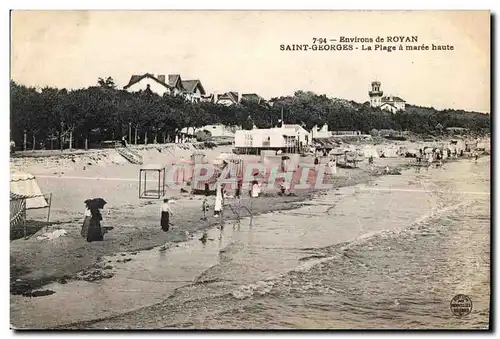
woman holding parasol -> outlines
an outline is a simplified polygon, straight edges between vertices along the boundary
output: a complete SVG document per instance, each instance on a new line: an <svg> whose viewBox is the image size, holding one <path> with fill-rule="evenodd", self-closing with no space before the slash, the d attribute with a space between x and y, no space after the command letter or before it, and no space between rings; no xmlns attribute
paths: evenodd
<svg viewBox="0 0 500 339"><path fill-rule="evenodd" d="M90 211L91 215L87 233L87 242L98 241L103 241L103 234L101 226L102 215L100 211L107 203L104 199L100 198L96 198L89 201L87 205Z"/></svg>

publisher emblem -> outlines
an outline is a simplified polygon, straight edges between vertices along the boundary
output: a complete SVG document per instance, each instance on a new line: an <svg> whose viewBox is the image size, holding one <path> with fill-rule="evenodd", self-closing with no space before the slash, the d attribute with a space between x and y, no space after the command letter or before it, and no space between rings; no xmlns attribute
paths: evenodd
<svg viewBox="0 0 500 339"><path fill-rule="evenodd" d="M459 294L452 298L452 299L450 303L450 308L452 313L456 316L460 317L465 316L471 313L473 304L471 300L467 295Z"/></svg>

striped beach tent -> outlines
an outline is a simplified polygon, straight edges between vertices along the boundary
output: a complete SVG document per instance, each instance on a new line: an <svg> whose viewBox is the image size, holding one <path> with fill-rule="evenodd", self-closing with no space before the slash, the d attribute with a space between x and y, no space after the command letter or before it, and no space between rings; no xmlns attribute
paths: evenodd
<svg viewBox="0 0 500 339"><path fill-rule="evenodd" d="M51 194L47 195L50 199L46 200L46 195L44 195L37 184L35 176L29 173L20 172L16 173L11 173L10 184L10 222L11 228L24 227L25 229L25 238L26 236L26 210L33 209L48 208L47 221L48 222L50 218L50 211L52 196Z"/></svg>
<svg viewBox="0 0 500 339"><path fill-rule="evenodd" d="M49 206L49 205L37 183L35 176L29 173L21 172L11 173L10 184L10 192L18 196L24 196L26 200L26 209L30 209L45 208Z"/></svg>
<svg viewBox="0 0 500 339"><path fill-rule="evenodd" d="M26 202L27 196L14 193L10 191L10 227L12 228L23 227L25 222L26 216Z"/></svg>

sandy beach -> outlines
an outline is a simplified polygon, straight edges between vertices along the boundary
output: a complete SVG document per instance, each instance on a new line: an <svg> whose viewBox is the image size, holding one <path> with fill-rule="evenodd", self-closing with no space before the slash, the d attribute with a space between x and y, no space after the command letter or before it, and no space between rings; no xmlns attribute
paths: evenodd
<svg viewBox="0 0 500 339"><path fill-rule="evenodd" d="M130 164L111 150L104 150L72 155L45 157L24 157L11 159L11 171L21 170L34 174L43 192L52 194L51 225L46 230L64 229L68 234L52 240L36 240L43 230L27 239L18 239L11 242L11 293L16 294L26 293L35 290L43 290L52 283L51 291L55 284L64 285L70 282L101 280L113 277L113 261L120 263L137 260L137 255L166 245L166 249L181 246L184 242L197 239L203 230L212 230L221 223L208 212L208 220L202 220L203 214L201 209L202 197L169 190L168 195L175 198L173 227L167 234L161 230L159 224L159 200L142 200L138 198L138 172L141 165ZM249 199L247 193L239 204L251 210L253 216L263 215L267 213L300 208L310 200L326 193L312 189L297 191L295 196L278 196L276 188L265 190L261 198ZM369 167L366 161L357 168L338 168L337 174L330 179L334 189L368 183L380 176L381 168L408 168L409 158L377 158L374 167ZM87 243L80 235L84 207L83 200L94 197L102 197L109 202L104 211L103 226L114 228L106 234L103 242ZM165 145L139 149L145 163L170 163L181 158L188 159L194 148L190 144L172 148ZM34 312L38 309L26 305L28 297L13 296L11 302L13 325L18 326L28 325L37 327L36 321L26 321L31 311L24 310L23 317L16 323L16 316L26 307ZM43 327L59 326L79 320L90 320L92 316L80 318L76 313L65 321L37 325ZM230 152L230 147L223 146L204 150L208 159L213 159L222 152ZM249 216L248 210L238 206L235 199L228 199L228 203L243 219ZM231 208L224 208L224 222L237 219ZM30 211L28 218L43 219L45 211ZM310 163L314 160L310 157L302 160ZM114 256L123 259L111 260ZM151 299L149 305L157 301Z"/></svg>

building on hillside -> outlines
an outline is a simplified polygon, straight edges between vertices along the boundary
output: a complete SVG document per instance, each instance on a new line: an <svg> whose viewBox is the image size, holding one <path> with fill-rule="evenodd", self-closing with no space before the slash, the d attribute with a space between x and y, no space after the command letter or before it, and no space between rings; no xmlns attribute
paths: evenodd
<svg viewBox="0 0 500 339"><path fill-rule="evenodd" d="M215 96L213 93L211 94L202 95L200 99L201 102L206 102L215 103Z"/></svg>
<svg viewBox="0 0 500 339"><path fill-rule="evenodd" d="M216 94L215 103L218 104L228 106L235 105L233 104L238 104L240 99L239 97L239 93L237 92L232 91L217 95Z"/></svg>
<svg viewBox="0 0 500 339"><path fill-rule="evenodd" d="M391 111L389 112L395 113L398 111L405 111L405 106L406 102L399 97L390 95L391 96L383 96L383 92L381 89L381 83L377 81L373 81L371 84L372 89L368 92L370 99L370 103L371 107L379 107L384 110Z"/></svg>
<svg viewBox="0 0 500 339"><path fill-rule="evenodd" d="M200 102L202 99L202 97L206 95L206 93L202 85L200 80L182 80L182 85L184 89L186 94L186 98L190 101L194 103Z"/></svg>
<svg viewBox="0 0 500 339"><path fill-rule="evenodd" d="M174 95L174 88L165 82L165 76L163 75L154 76L154 74L146 73L142 75L132 75L127 85L122 89L129 91L129 92L150 91L161 96L166 95Z"/></svg>
<svg viewBox="0 0 500 339"><path fill-rule="evenodd" d="M199 102L202 96L206 94L200 80L188 80L184 81L179 74L174 74L168 75L168 79L164 74L155 75L148 73L141 75L132 75L128 83L123 89L132 92L137 92L142 91L146 92L150 91L161 96L166 95L179 95L192 102Z"/></svg>
<svg viewBox="0 0 500 339"><path fill-rule="evenodd" d="M178 74L169 74L168 77L168 84L173 88L174 92L173 94L176 95L183 94L185 91L183 85L181 76ZM162 75L161 75L162 77L164 76Z"/></svg>
<svg viewBox="0 0 500 339"><path fill-rule="evenodd" d="M385 110L395 114L398 110L393 104L386 102L383 103L383 104L379 106L382 110Z"/></svg>

